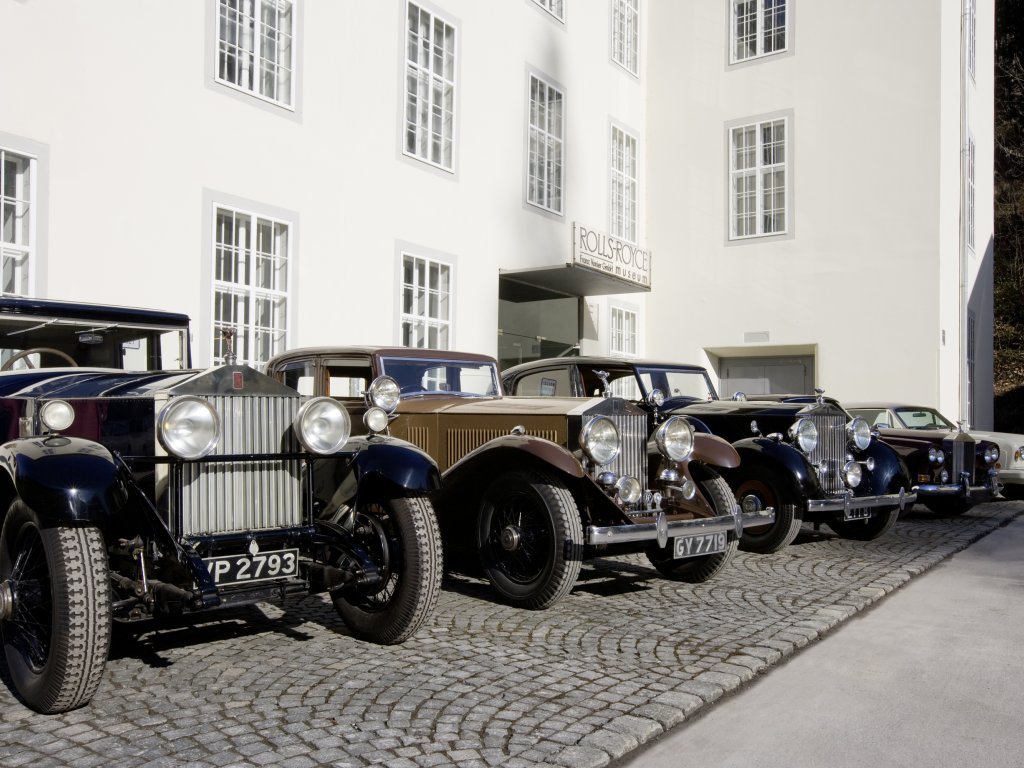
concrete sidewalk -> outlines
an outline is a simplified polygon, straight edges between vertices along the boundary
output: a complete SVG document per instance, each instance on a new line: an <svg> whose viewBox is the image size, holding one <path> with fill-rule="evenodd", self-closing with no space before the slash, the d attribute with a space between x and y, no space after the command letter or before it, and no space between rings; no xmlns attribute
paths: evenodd
<svg viewBox="0 0 1024 768"><path fill-rule="evenodd" d="M706 713L614 764L650 768L696 766L778 768L827 765L831 768L918 766L960 768L972 765L1019 767L1024 765L1024 519L1018 518L935 567L877 605L845 622L833 633L754 682L706 709Z"/></svg>

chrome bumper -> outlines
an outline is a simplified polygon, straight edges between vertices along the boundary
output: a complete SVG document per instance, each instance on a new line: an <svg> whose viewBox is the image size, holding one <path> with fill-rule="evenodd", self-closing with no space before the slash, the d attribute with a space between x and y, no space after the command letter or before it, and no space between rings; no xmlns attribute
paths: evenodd
<svg viewBox="0 0 1024 768"><path fill-rule="evenodd" d="M901 488L899 493L865 497L844 496L839 498L817 499L808 500L808 512L844 512L844 518L850 517L850 512L856 510L895 506L902 510L906 507L914 504L917 499L916 488L908 492Z"/></svg>
<svg viewBox="0 0 1024 768"><path fill-rule="evenodd" d="M705 534L722 532L733 533L739 537L745 527L764 525L774 522L775 514L773 507L750 513L742 513L737 504L732 515L669 522L663 512L658 513L656 521L651 523L631 524L611 526L588 526L585 533L586 545L599 545L638 542L656 542L661 547L665 547L670 539L680 536Z"/></svg>
<svg viewBox="0 0 1024 768"><path fill-rule="evenodd" d="M989 485L979 486L965 486L950 484L923 484L916 487L917 492L922 496L947 498L954 497L960 497L973 502L984 502L992 499L997 494Z"/></svg>

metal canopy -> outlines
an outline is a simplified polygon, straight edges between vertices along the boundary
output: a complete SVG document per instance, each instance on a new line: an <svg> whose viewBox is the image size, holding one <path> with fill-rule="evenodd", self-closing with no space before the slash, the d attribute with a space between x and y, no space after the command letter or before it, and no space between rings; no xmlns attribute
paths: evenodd
<svg viewBox="0 0 1024 768"><path fill-rule="evenodd" d="M510 271L499 270L499 298L506 301L521 302L563 298L641 292L648 292L648 288L603 272L572 264L562 264L554 266Z"/></svg>

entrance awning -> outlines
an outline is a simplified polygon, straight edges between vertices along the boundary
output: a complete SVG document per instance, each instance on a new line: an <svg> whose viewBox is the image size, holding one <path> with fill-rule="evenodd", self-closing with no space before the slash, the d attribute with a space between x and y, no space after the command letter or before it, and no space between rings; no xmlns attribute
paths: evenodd
<svg viewBox="0 0 1024 768"><path fill-rule="evenodd" d="M506 301L521 302L563 298L641 292L648 292L649 288L613 275L576 264L562 264L554 266L510 271L499 270L499 298Z"/></svg>

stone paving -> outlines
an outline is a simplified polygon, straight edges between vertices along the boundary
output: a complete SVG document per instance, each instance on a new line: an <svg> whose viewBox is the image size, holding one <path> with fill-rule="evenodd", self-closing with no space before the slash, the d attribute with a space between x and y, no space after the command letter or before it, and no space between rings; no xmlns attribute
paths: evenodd
<svg viewBox="0 0 1024 768"><path fill-rule="evenodd" d="M579 584L568 598L544 613L519 610L496 603L484 582L462 577L449 577L433 620L406 644L385 649L351 639L326 598L310 597L283 608L268 605L238 610L192 624L116 639L101 687L90 706L59 716L40 716L23 707L10 692L6 671L0 666L0 766L67 766L368 766L561 766L565 768L605 766L733 690L937 563L1024 513L1024 501L982 504L961 517L934 517L917 510L903 517L885 538L871 543L847 541L807 526L791 548L772 556L740 554L726 571L705 585L677 584L660 578L642 557L612 558L585 564Z"/></svg>

